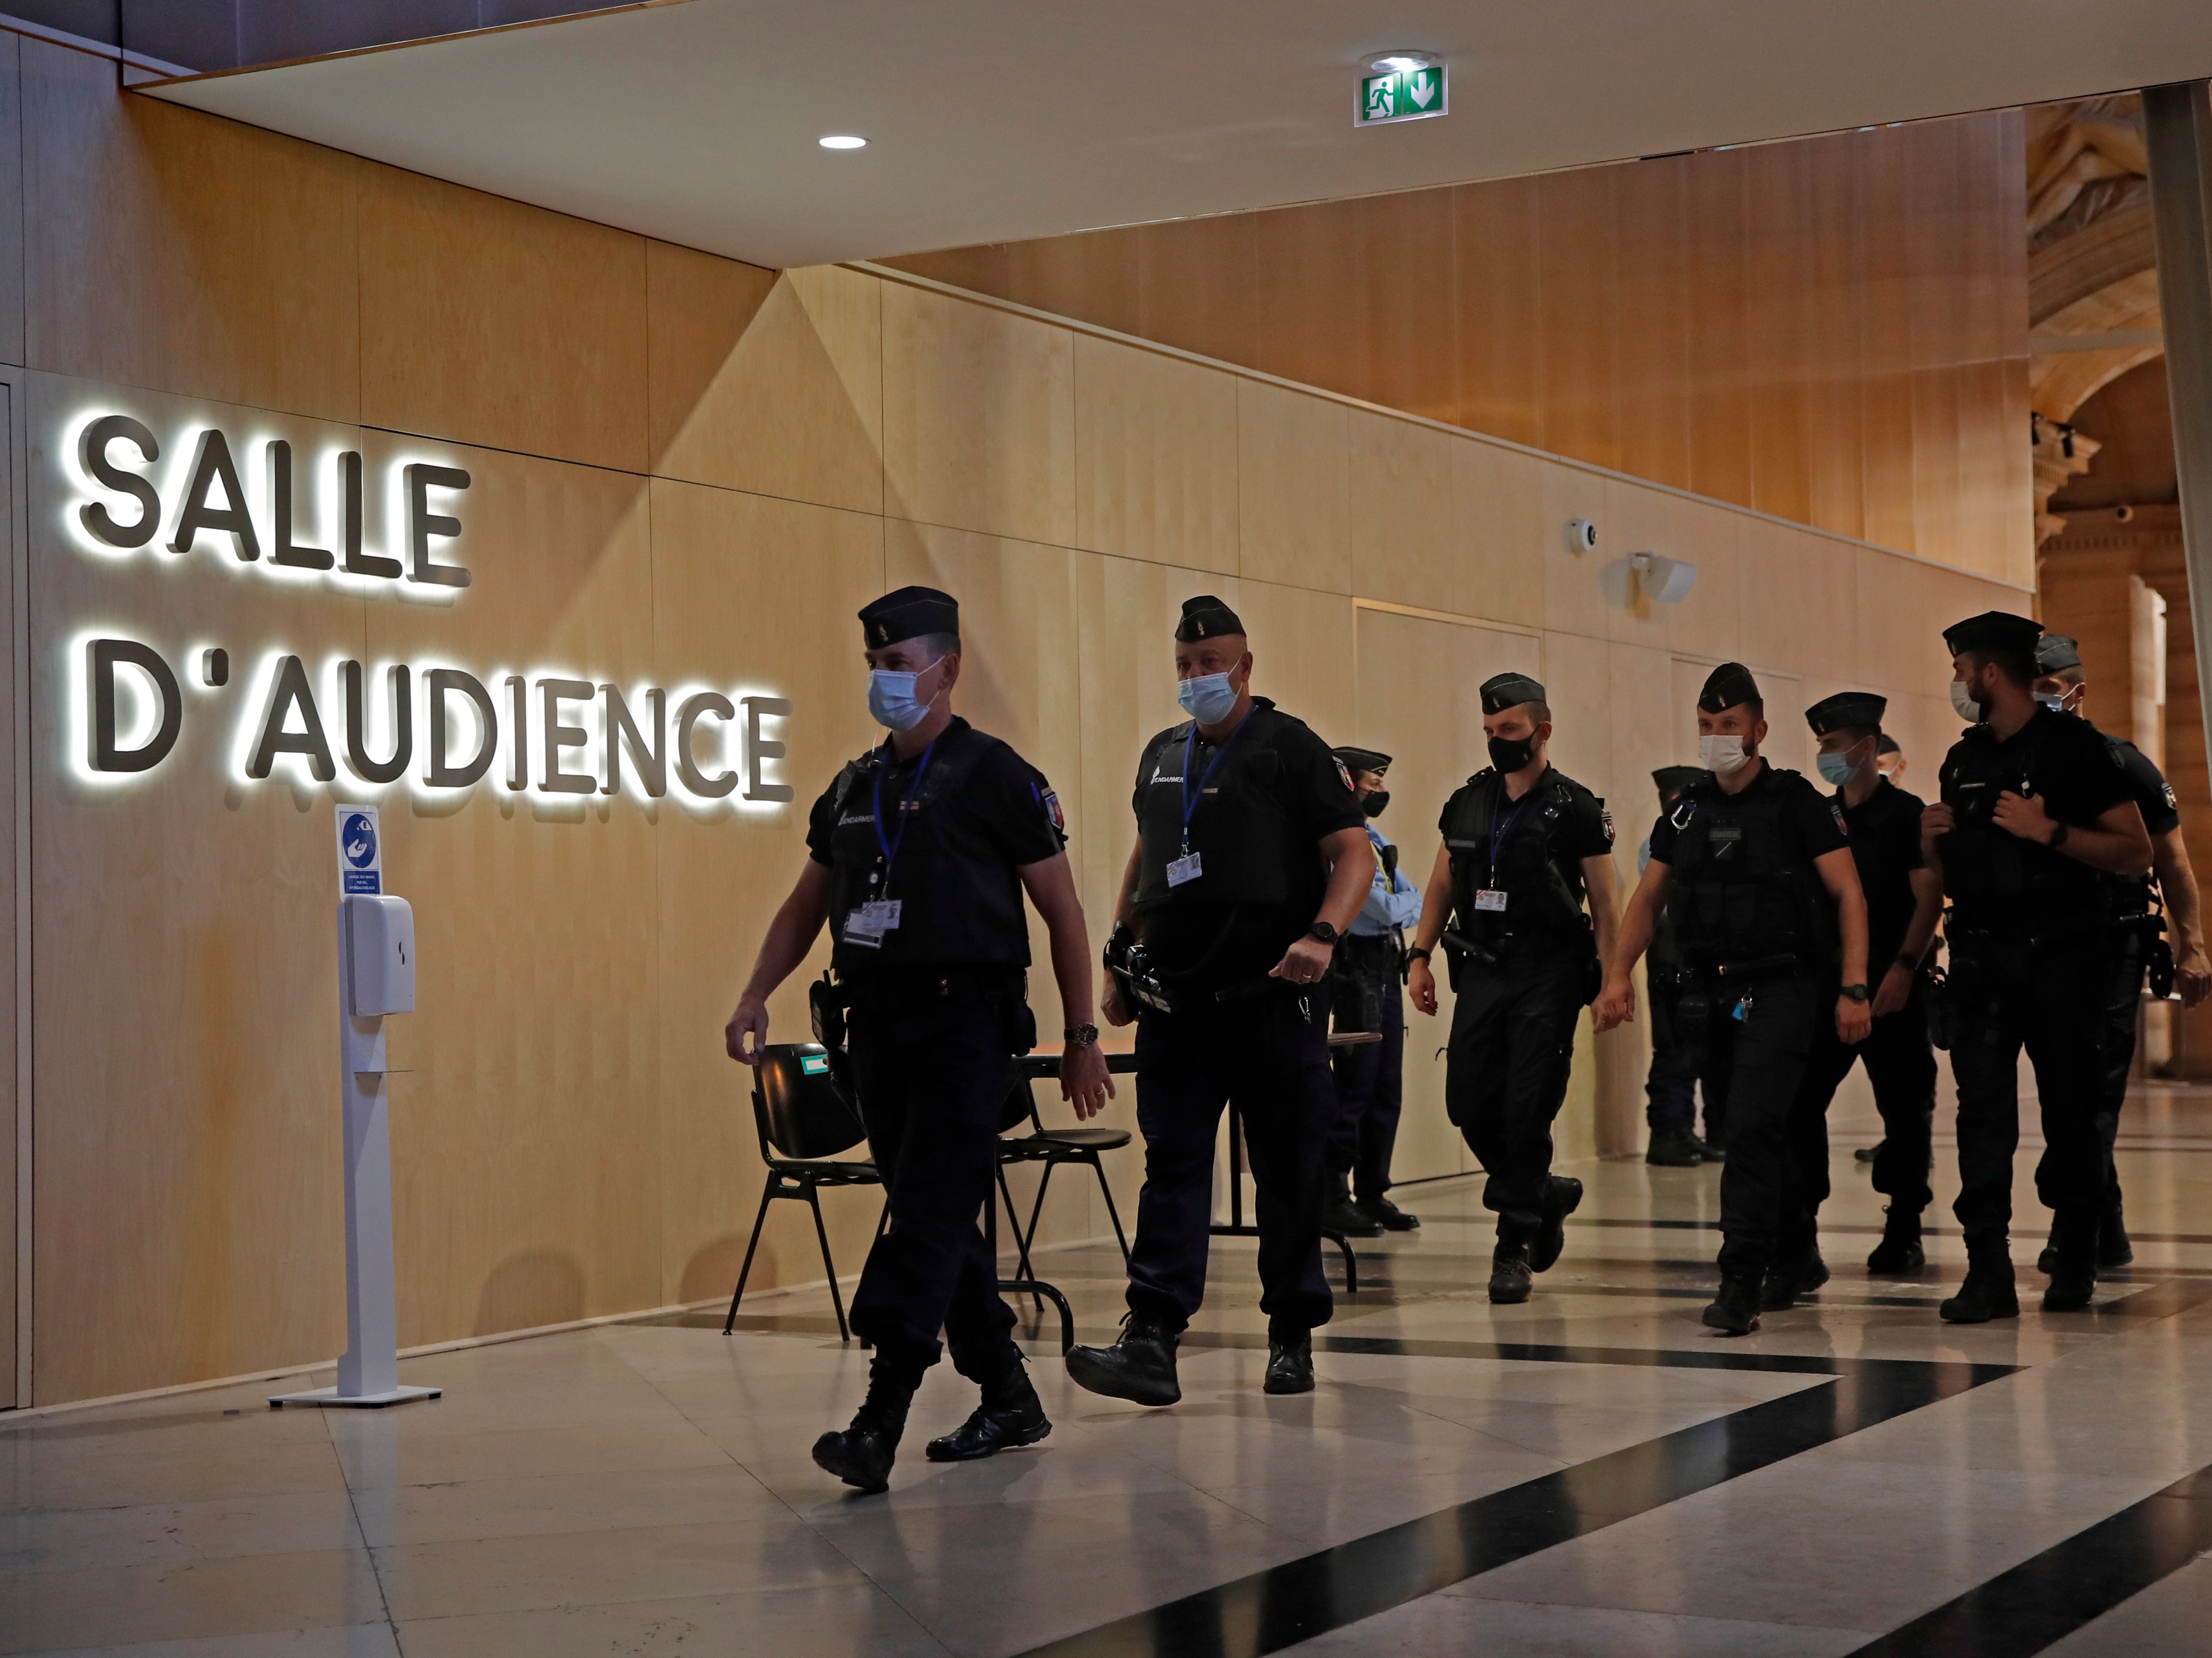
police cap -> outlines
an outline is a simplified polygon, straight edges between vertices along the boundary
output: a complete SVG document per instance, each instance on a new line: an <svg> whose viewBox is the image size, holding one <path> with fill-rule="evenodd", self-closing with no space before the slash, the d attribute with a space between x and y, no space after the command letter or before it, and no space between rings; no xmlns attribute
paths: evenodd
<svg viewBox="0 0 2212 1658"><path fill-rule="evenodd" d="M1189 642L1226 635L1242 635L1246 631L1239 617L1221 598L1212 595L1200 595L1183 601L1181 619L1173 635L1178 642Z"/></svg>
<svg viewBox="0 0 2212 1658"><path fill-rule="evenodd" d="M1763 701L1756 683L1749 670L1741 663L1729 662L1714 668L1703 685L1696 707L1705 712L1717 714L1740 704Z"/></svg>
<svg viewBox="0 0 2212 1658"><path fill-rule="evenodd" d="M1392 756L1379 751L1354 746L1342 746L1332 750L1333 755L1354 778L1363 773L1383 774L1392 762Z"/></svg>
<svg viewBox="0 0 2212 1658"><path fill-rule="evenodd" d="M1482 713L1486 715L1496 714L1508 708L1525 703L1548 701L1544 686L1524 674L1507 672L1494 676L1479 687Z"/></svg>
<svg viewBox="0 0 2212 1658"><path fill-rule="evenodd" d="M1992 610L1954 624L1944 631L1943 637L1947 649L1954 657L1970 651L1991 651L2014 653L2022 657L2033 657L2041 629L2040 625L2030 618Z"/></svg>
<svg viewBox="0 0 2212 1658"><path fill-rule="evenodd" d="M2062 634L2045 633L2038 642L2035 650L2035 666L2039 676L2081 669L2081 665L2077 641Z"/></svg>
<svg viewBox="0 0 2212 1658"><path fill-rule="evenodd" d="M1830 695L1808 708L1804 714L1815 737L1848 727L1879 728L1887 708L1887 699L1875 693L1848 691Z"/></svg>
<svg viewBox="0 0 2212 1658"><path fill-rule="evenodd" d="M857 614L863 625L866 648L878 649L921 635L943 634L959 635L957 600L940 590L920 586L908 586L886 594L861 609Z"/></svg>
<svg viewBox="0 0 2212 1658"><path fill-rule="evenodd" d="M1685 790L1705 780L1709 774L1705 768L1687 765L1671 765L1655 769L1650 776L1662 794Z"/></svg>

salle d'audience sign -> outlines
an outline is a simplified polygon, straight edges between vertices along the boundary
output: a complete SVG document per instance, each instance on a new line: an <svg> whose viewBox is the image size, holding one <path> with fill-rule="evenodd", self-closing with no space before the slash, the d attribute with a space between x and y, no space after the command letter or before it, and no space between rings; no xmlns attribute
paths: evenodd
<svg viewBox="0 0 2212 1658"><path fill-rule="evenodd" d="M503 789L546 799L620 793L707 805L729 799L770 811L794 798L793 787L769 774L787 750L765 727L790 715L790 701L775 695L699 684L630 687L553 671L477 672L448 662L376 663L336 658L311 665L301 654L273 648L243 666L234 695L215 705L230 731L222 763L234 780L260 781L279 774L297 783L376 789L400 783L429 795L472 789L493 776ZM240 445L219 427L197 423L163 437L129 414L103 410L80 415L64 435L75 492L64 513L68 537L83 554L109 560L213 558L294 591L453 604L473 581L461 556L466 470L421 459L393 462L382 480L387 545L374 546L366 534L368 481L360 452L336 450L302 467L281 438ZM95 628L70 638L71 762L88 780L118 781L161 768L193 717L179 682L188 675L212 690L233 687L234 666L225 647L207 644L178 662L143 641Z"/></svg>

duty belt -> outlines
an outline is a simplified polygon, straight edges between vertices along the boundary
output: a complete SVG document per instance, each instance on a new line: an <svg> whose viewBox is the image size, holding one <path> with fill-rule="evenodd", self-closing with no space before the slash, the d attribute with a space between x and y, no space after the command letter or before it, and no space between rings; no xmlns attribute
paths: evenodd
<svg viewBox="0 0 2212 1658"><path fill-rule="evenodd" d="M1773 976L1795 970L1802 964L1798 955L1785 952L1757 958L1719 962L1708 969L1716 979L1727 983L1745 982Z"/></svg>

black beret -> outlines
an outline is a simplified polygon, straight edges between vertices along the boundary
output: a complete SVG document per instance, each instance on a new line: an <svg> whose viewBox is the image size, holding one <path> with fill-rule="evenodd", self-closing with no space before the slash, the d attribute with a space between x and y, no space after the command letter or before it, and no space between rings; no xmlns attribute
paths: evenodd
<svg viewBox="0 0 2212 1658"><path fill-rule="evenodd" d="M1717 714L1742 703L1763 701L1756 683L1749 670L1741 663L1727 662L1713 669L1705 683L1696 705L1702 711Z"/></svg>
<svg viewBox="0 0 2212 1658"><path fill-rule="evenodd" d="M2032 619L2005 612L1990 610L1954 624L1942 634L1946 647L1953 656L1973 650L2002 650L2032 655L2042 630L2039 624Z"/></svg>
<svg viewBox="0 0 2212 1658"><path fill-rule="evenodd" d="M1376 750L1352 746L1334 748L1332 754L1354 777L1364 772L1384 773L1391 763L1393 756Z"/></svg>
<svg viewBox="0 0 2212 1658"><path fill-rule="evenodd" d="M1820 737L1843 727L1872 727L1878 730L1887 708L1887 698L1875 694L1858 691L1840 692L1820 701L1804 712L1814 735Z"/></svg>
<svg viewBox="0 0 2212 1658"><path fill-rule="evenodd" d="M879 598L858 611L867 649L883 648L910 638L930 634L959 634L957 600L939 589L910 585Z"/></svg>
<svg viewBox="0 0 2212 1658"><path fill-rule="evenodd" d="M2081 665L2076 640L2063 635L2046 632L2036 644L2035 663L2039 674L2051 674L2080 668Z"/></svg>
<svg viewBox="0 0 2212 1658"><path fill-rule="evenodd" d="M1200 595L1183 601L1181 619L1173 635L1177 641L1188 642L1225 635L1242 635L1246 631L1238 616L1220 598L1212 595Z"/></svg>
<svg viewBox="0 0 2212 1658"><path fill-rule="evenodd" d="M1526 675L1510 671L1497 675L1484 682L1479 689L1482 712L1485 715L1496 714L1508 708L1528 702L1546 702L1547 699L1544 686Z"/></svg>
<svg viewBox="0 0 2212 1658"><path fill-rule="evenodd" d="M1705 768L1688 765L1672 765L1657 768L1651 773L1652 780L1662 793L1686 789L1705 779L1710 774Z"/></svg>

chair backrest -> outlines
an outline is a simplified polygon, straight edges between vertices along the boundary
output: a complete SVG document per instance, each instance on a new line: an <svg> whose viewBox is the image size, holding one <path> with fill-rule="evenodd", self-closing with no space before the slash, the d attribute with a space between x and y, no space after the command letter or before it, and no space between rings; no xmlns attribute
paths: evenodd
<svg viewBox="0 0 2212 1658"><path fill-rule="evenodd" d="M1042 1123L1037 1113L1031 1079L1017 1072L1010 1078L1007 1092L1003 1101L997 1131L1002 1135L1027 1125L1035 1132L1042 1133Z"/></svg>
<svg viewBox="0 0 2212 1658"><path fill-rule="evenodd" d="M848 1150L865 1138L865 1130L855 1107L832 1073L828 1052L820 1043L767 1045L755 1072L752 1096L757 1129L766 1151L793 1159L823 1159Z"/></svg>

